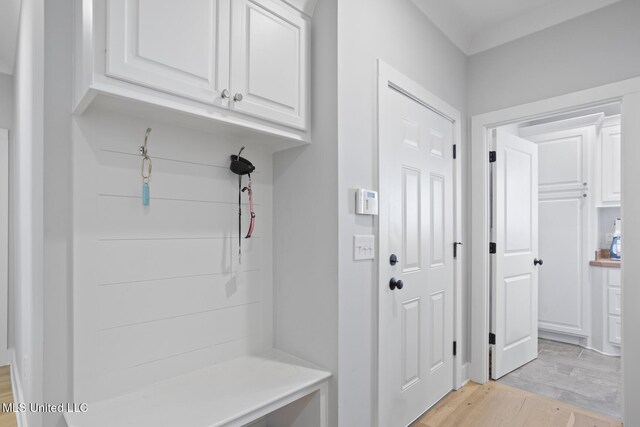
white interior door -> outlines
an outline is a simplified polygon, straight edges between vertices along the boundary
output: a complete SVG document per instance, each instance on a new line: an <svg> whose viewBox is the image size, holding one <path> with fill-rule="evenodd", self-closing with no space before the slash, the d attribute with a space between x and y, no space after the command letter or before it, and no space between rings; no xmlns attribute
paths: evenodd
<svg viewBox="0 0 640 427"><path fill-rule="evenodd" d="M454 279L453 256L454 217L453 204L453 124L424 105L388 86L380 98L380 199L381 203L379 237L379 426L391 427L407 426L453 388L453 287ZM390 258L394 254L399 261L391 266ZM395 280L395 289L390 280Z"/></svg>
<svg viewBox="0 0 640 427"><path fill-rule="evenodd" d="M492 266L492 316L491 329L496 338L492 351L492 378L497 379L537 357L538 349L538 267L534 263L538 254L538 148L536 144L510 134L497 130L495 134L496 161L493 165L493 193L494 201L493 228L492 232L496 248Z"/></svg>

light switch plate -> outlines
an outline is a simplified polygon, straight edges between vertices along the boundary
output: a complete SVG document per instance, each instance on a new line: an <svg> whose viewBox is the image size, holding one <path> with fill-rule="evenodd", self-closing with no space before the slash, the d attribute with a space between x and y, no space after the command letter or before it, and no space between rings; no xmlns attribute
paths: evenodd
<svg viewBox="0 0 640 427"><path fill-rule="evenodd" d="M375 236L371 235L354 235L354 261L363 260L371 260L375 259Z"/></svg>

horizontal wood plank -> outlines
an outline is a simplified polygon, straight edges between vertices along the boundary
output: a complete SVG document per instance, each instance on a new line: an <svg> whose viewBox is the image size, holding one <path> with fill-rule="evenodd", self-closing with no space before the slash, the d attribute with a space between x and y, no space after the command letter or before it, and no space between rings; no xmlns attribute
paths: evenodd
<svg viewBox="0 0 640 427"><path fill-rule="evenodd" d="M205 275L175 279L156 280L101 286L98 291L100 328L105 329L172 317L261 302L262 288L261 271L255 270L236 274Z"/></svg>
<svg viewBox="0 0 640 427"><path fill-rule="evenodd" d="M257 304L246 305L164 319L127 326L103 330L99 331L100 370L106 372L136 366L176 355L249 337L260 336L260 308Z"/></svg>
<svg viewBox="0 0 640 427"><path fill-rule="evenodd" d="M242 241L242 263L240 264L238 256L238 240L234 238L223 238L221 239L177 239L143 240L123 240L101 241L97 244L98 259L102 261L98 265L99 284L109 284L138 281L197 276L255 270L261 267L261 238L250 239Z"/></svg>
<svg viewBox="0 0 640 427"><path fill-rule="evenodd" d="M143 206L139 198L116 196L100 196L98 200L98 239L136 239L159 238L214 238L227 237L238 238L238 202L232 203L204 203L176 200L154 199L151 206ZM260 205L256 205L254 209L256 215L254 237L260 237L264 232L264 214ZM247 205L243 203L242 210L242 238L246 235L250 220L250 212Z"/></svg>

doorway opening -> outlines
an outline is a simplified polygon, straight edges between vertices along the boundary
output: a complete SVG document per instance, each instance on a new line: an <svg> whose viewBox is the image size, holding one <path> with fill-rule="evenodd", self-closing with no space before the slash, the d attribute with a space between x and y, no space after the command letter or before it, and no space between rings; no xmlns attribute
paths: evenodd
<svg viewBox="0 0 640 427"><path fill-rule="evenodd" d="M622 414L621 401L621 240L621 103L616 101L532 120L524 120L489 129L490 155L489 186L489 216L490 256L488 260L489 280L489 320L490 342L488 359L490 376L493 380L619 418Z"/></svg>

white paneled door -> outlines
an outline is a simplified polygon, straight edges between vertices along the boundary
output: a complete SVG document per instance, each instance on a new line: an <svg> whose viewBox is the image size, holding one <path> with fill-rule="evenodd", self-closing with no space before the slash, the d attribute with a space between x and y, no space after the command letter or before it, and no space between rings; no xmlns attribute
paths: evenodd
<svg viewBox="0 0 640 427"><path fill-rule="evenodd" d="M492 315L491 330L495 337L492 353L492 378L497 379L537 357L538 349L538 269L541 263L538 257L538 148L536 144L502 131L495 131L495 144L496 160L493 164L493 240L495 247L492 270Z"/></svg>
<svg viewBox="0 0 640 427"><path fill-rule="evenodd" d="M453 125L450 120L438 114L414 98L391 87L386 87L380 97L380 189L379 330L379 425L387 427L407 426L453 388L453 289L454 277L453 244L454 232Z"/></svg>

